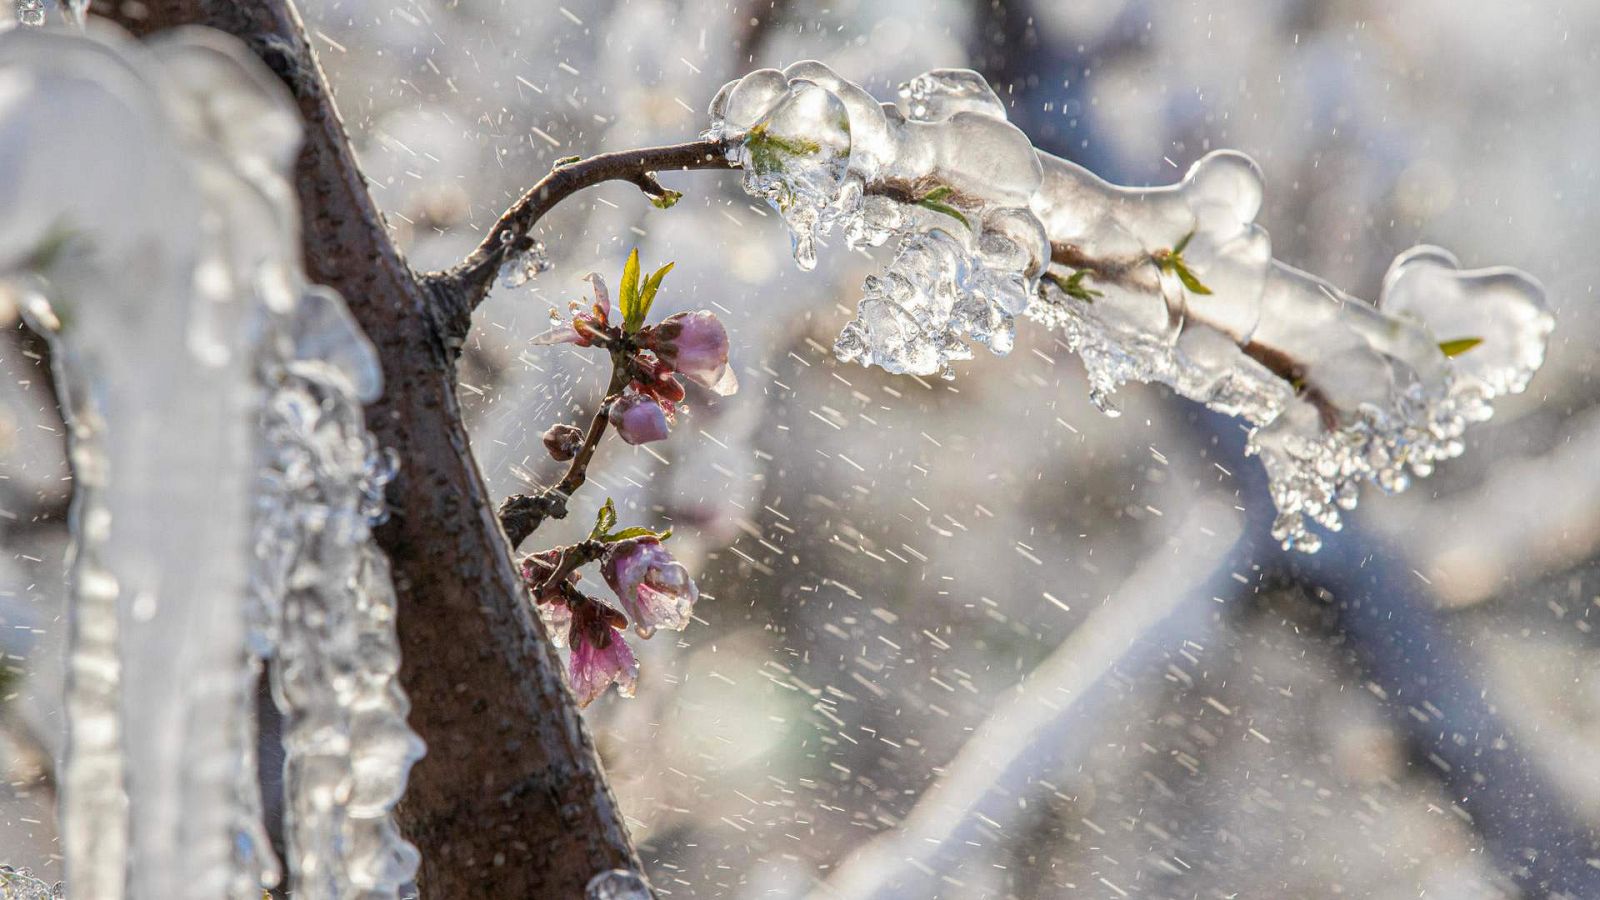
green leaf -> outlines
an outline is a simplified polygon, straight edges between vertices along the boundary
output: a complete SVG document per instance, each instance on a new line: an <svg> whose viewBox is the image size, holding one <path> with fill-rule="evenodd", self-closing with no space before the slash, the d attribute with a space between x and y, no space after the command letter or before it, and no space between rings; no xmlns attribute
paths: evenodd
<svg viewBox="0 0 1600 900"><path fill-rule="evenodd" d="M787 159L797 156L818 154L822 149L820 144L800 138L790 138L771 134L767 129L767 123L763 122L751 128L744 137L744 143L750 155L751 167L759 173L768 174L782 170Z"/></svg>
<svg viewBox="0 0 1600 900"><path fill-rule="evenodd" d="M1192 293L1199 295L1210 295L1214 293L1198 279L1189 269L1180 256L1175 255L1171 257L1172 263L1172 268L1182 284Z"/></svg>
<svg viewBox="0 0 1600 900"><path fill-rule="evenodd" d="M552 169L558 169L575 163L581 160L581 156L575 155L558 158L552 165Z"/></svg>
<svg viewBox="0 0 1600 900"><path fill-rule="evenodd" d="M611 543L645 537L651 537L663 542L667 540L673 535L670 528L661 532L657 532L649 528L641 526L632 526L616 532L606 533L590 538L604 542Z"/></svg>
<svg viewBox="0 0 1600 900"><path fill-rule="evenodd" d="M610 529L616 525L618 518L614 504L611 498L607 498L604 504L597 513L595 524L589 536L589 540L609 540L606 536Z"/></svg>
<svg viewBox="0 0 1600 900"><path fill-rule="evenodd" d="M966 217L958 210L953 207L943 203L925 199L919 202L919 205L928 209L954 218L970 230L971 226Z"/></svg>
<svg viewBox="0 0 1600 900"><path fill-rule="evenodd" d="M969 230L971 230L970 222L959 210L943 201L954 193L953 189L945 184L935 188L917 200L917 204L929 210L953 217Z"/></svg>
<svg viewBox="0 0 1600 900"><path fill-rule="evenodd" d="M639 310L638 322L627 326L630 332L636 331L641 328L648 315L654 299L666 274L674 267L675 262L669 262L646 279L641 291L641 296L638 304Z"/></svg>
<svg viewBox="0 0 1600 900"><path fill-rule="evenodd" d="M623 320L625 329L630 333L637 330L637 325L630 324L642 320L642 314L638 313L640 267L638 251L635 247L630 254L624 268L619 287L619 307Z"/></svg>
<svg viewBox="0 0 1600 900"><path fill-rule="evenodd" d="M1477 337L1465 337L1439 342L1438 346L1441 352L1448 358L1453 358L1469 351L1482 343L1484 339Z"/></svg>
<svg viewBox="0 0 1600 900"><path fill-rule="evenodd" d="M1087 287L1083 284L1084 278L1090 274L1088 270L1075 270L1071 276L1064 278L1053 273L1046 273L1044 277L1057 287L1062 293L1086 303L1093 303L1095 298L1104 296L1103 292Z"/></svg>
<svg viewBox="0 0 1600 900"><path fill-rule="evenodd" d="M674 190L666 189L662 194L651 197L651 201L654 206L659 209L669 209L676 205L682 198L683 194Z"/></svg>
<svg viewBox="0 0 1600 900"><path fill-rule="evenodd" d="M1182 238L1172 249L1171 254L1174 257L1180 256L1184 251L1194 236L1196 232L1192 230Z"/></svg>
<svg viewBox="0 0 1600 900"><path fill-rule="evenodd" d="M617 542L644 537L653 537L659 540L664 539L664 535L642 526L635 526L604 535L600 539L606 542ZM670 531L665 534L670 536Z"/></svg>

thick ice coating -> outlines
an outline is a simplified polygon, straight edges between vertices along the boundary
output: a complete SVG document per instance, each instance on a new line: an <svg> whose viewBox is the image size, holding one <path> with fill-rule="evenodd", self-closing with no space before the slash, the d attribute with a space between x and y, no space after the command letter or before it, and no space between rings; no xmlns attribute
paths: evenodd
<svg viewBox="0 0 1600 900"><path fill-rule="evenodd" d="M723 87L711 104L711 136L729 141L729 157L744 168L746 190L771 202L788 224L799 266L813 268L817 240L838 227L849 247L897 242L888 269L867 279L858 310L835 344L838 357L898 373L943 374L977 342L1002 355L1010 350L1020 314L1059 330L1085 363L1093 400L1110 414L1112 392L1127 381L1157 382L1252 425L1250 451L1262 457L1279 514L1273 534L1286 545L1314 552L1321 543L1310 522L1334 531L1365 480L1395 492L1461 451L1465 425L1488 418L1495 396L1521 391L1541 364L1553 322L1537 281L1511 269L1461 270L1453 257L1438 248L1418 247L1397 258L1374 305L1273 259L1269 234L1254 221L1264 198L1261 172L1249 157L1228 150L1207 154L1176 185L1154 188L1117 187L1072 163L1038 151L1006 118L1005 104L977 72L937 69L901 85L898 105L882 104L820 63L807 61L779 70L761 69Z"/></svg>
<svg viewBox="0 0 1600 900"><path fill-rule="evenodd" d="M896 372L927 375L947 371L949 361L971 358L970 341L1004 354L1012 346L1015 317L1028 307L1048 258L1048 240L1028 202L1040 185L1040 163L1027 137L1005 119L1003 105L977 74L964 70L940 70L922 76L902 89L902 107L882 104L820 63L807 61L779 70L760 70L724 87L712 104L713 135L736 138L729 153L744 168L746 190L769 201L788 222L799 266L814 267L816 240L839 227L848 246L880 245L895 237L898 245L888 271L868 279L858 313L835 345L840 357Z"/></svg>
<svg viewBox="0 0 1600 900"><path fill-rule="evenodd" d="M298 206L290 178L300 139L299 117L281 83L242 45L214 31L180 31L139 45L112 32L0 31L0 157L14 177L0 184L0 301L19 304L50 342L70 429L75 493L62 841L67 879L74 897L257 898L280 874L264 827L255 734L257 682L270 655L273 693L284 719L286 835L294 897L396 897L417 871L418 853L398 832L391 814L422 744L406 725L392 583L370 532L392 467L364 425L362 406L383 387L376 353L337 293L308 283L301 261Z"/></svg>

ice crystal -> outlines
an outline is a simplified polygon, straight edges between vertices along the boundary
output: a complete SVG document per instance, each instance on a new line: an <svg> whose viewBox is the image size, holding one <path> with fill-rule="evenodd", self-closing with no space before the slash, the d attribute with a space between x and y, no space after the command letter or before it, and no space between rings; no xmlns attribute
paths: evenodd
<svg viewBox="0 0 1600 900"><path fill-rule="evenodd" d="M908 374L946 373L951 360L970 358L969 340L1004 355L1012 347L1014 318L1027 308L1049 257L1043 226L1027 205L1040 182L1040 166L1028 139L1006 120L1003 105L978 75L960 70L941 70L919 77L901 90L904 107L882 104L820 63L801 61L782 71L762 69L724 87L712 104L712 135L733 138L729 154L744 168L746 190L773 203L789 225L799 266L813 267L817 239L839 227L848 246L874 246L899 239L888 271L868 279L856 319L846 327L835 348L842 358Z"/></svg>
<svg viewBox="0 0 1600 900"><path fill-rule="evenodd" d="M1250 450L1262 457L1279 515L1272 531L1286 545L1314 551L1321 542L1308 523L1335 530L1365 480L1394 492L1461 451L1464 427L1489 416L1494 397L1522 390L1541 363L1552 322L1537 282L1510 269L1460 270L1454 258L1435 248L1417 248L1396 259L1377 304L1369 304L1273 259L1270 237L1254 220L1263 201L1261 172L1247 156L1224 150L1206 155L1177 185L1144 189L1113 186L1071 162L1038 151L1006 118L1005 105L977 72L935 69L902 85L898 104L882 104L820 63L801 61L781 71L764 68L724 86L712 102L710 136L728 140L730 158L744 169L745 188L778 208L789 228L798 265L811 269L818 240L838 228L849 247L897 242L887 270L867 278L855 318L845 326L834 348L841 359L911 374L947 373L950 361L970 358L974 342L1002 355L1011 349L1016 318L1026 316L1059 331L1085 364L1092 400L1112 415L1111 394L1126 381L1163 382L1182 395L1251 423Z"/></svg>
<svg viewBox="0 0 1600 900"><path fill-rule="evenodd" d="M391 466L364 428L361 403L376 398L381 382L374 354L337 295L305 282L290 172L299 144L298 115L281 86L243 47L212 33L192 32L136 47L115 36L16 29L0 35L0 82L10 90L0 116L0 148L13 174L0 191L0 290L20 297L36 328L50 337L71 427L76 542L69 630L68 740L63 779L63 840L69 884L78 897L231 897L255 899L278 876L261 822L254 726L255 686L264 657L273 657L273 690L286 719L287 830L296 897L395 896L418 862L389 817L421 744L405 725L388 566L369 536Z"/></svg>
<svg viewBox="0 0 1600 900"><path fill-rule="evenodd" d="M20 24L32 26L40 26L45 23L46 11L44 0L14 0L14 12L17 20Z"/></svg>
<svg viewBox="0 0 1600 900"><path fill-rule="evenodd" d="M540 274L550 270L553 266L543 242L534 240L527 249L507 255L500 267L498 275L500 286L507 289L514 289L524 286Z"/></svg>
<svg viewBox="0 0 1600 900"><path fill-rule="evenodd" d="M0 900L65 900L64 886L59 882L51 884L35 878L27 867L15 868L10 866L0 865Z"/></svg>
<svg viewBox="0 0 1600 900"><path fill-rule="evenodd" d="M585 890L585 900L649 900L652 894L647 883L639 873L624 869L612 869L597 874L587 884Z"/></svg>

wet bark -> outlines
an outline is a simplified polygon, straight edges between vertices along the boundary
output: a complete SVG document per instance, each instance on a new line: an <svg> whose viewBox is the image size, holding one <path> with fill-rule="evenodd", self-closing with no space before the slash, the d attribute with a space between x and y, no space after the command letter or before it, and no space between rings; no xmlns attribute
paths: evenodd
<svg viewBox="0 0 1600 900"><path fill-rule="evenodd" d="M302 205L306 267L311 279L339 290L379 352L385 375L385 395L366 412L377 439L400 455L399 473L387 490L392 519L378 530L378 543L391 560L399 602L398 628L403 652L401 679L412 703L410 723L429 745L397 814L403 832L423 853L419 884L426 898L579 897L591 876L607 868L640 868L585 726L562 680L557 658L531 610L470 445L457 400L454 355L444 342L429 292L393 244L368 190L296 12L288 0L158 0L135 4L103 0L93 8L141 35L184 24L207 24L241 37L288 86L300 108L306 133L295 175Z"/></svg>

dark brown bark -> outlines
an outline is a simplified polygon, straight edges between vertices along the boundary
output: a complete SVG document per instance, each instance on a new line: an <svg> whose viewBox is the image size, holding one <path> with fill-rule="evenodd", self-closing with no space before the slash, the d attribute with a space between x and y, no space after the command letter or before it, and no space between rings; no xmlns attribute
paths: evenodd
<svg viewBox="0 0 1600 900"><path fill-rule="evenodd" d="M468 258L450 270L426 276L425 281L434 292L437 307L445 311L443 326L448 344L465 337L472 311L486 298L499 268L509 255L526 251L534 245L529 232L545 214L575 192L609 181L630 181L653 199L665 199L668 206L681 196L664 188L654 176L658 171L733 168L721 141L702 140L680 144L610 152L559 164L506 210Z"/></svg>
<svg viewBox="0 0 1600 900"><path fill-rule="evenodd" d="M410 722L428 744L428 755L416 766L398 816L401 828L423 853L419 884L428 899L500 897L577 898L592 875L609 868L640 868L588 734L561 677L558 660L534 617L471 450L455 393L454 357L441 338L430 294L390 240L353 157L345 132L293 7L285 0L158 0L137 6L111 1L95 7L140 34L183 24L202 23L240 36L283 80L297 100L307 133L295 175L303 209L306 268L312 279L339 290L380 353L386 381L383 398L368 409L368 423L380 441L399 452L399 474L387 491L392 517L377 535L391 561L398 595L403 684L412 702Z"/></svg>

